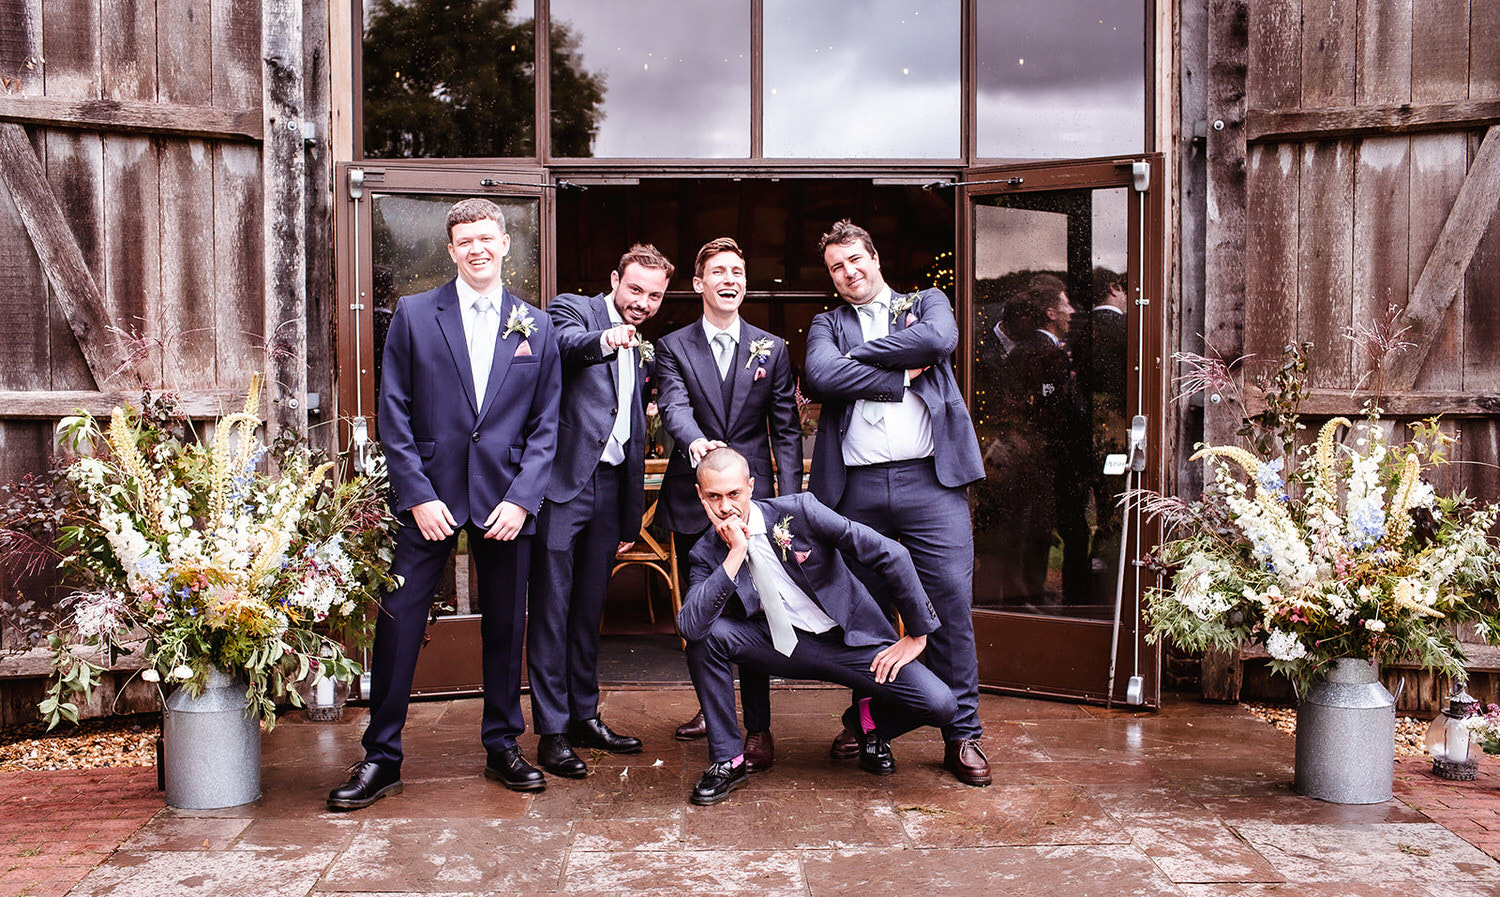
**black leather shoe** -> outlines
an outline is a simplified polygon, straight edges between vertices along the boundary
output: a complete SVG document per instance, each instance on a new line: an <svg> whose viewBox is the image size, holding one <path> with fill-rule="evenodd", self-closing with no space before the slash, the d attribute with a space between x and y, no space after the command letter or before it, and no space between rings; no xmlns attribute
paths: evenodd
<svg viewBox="0 0 1500 897"><path fill-rule="evenodd" d="M727 798L731 792L746 785L749 780L749 774L744 763L734 766L730 762L726 761L712 764L707 768L694 788L690 797L690 802L695 805L704 806L715 804Z"/></svg>
<svg viewBox="0 0 1500 897"><path fill-rule="evenodd" d="M706 737L706 721L701 708L692 719L678 726L675 731L675 739L681 741L692 741Z"/></svg>
<svg viewBox="0 0 1500 897"><path fill-rule="evenodd" d="M889 742L875 733L864 733L855 712L852 708L844 713L843 718L845 732L854 733L858 743L858 765L865 771L874 775L887 776L894 774L897 768Z"/></svg>
<svg viewBox="0 0 1500 897"><path fill-rule="evenodd" d="M390 794L400 794L403 790L399 766L365 760L353 765L348 769L349 777L345 783L333 789L328 796L327 805L330 810L349 810L363 808Z"/></svg>
<svg viewBox="0 0 1500 897"><path fill-rule="evenodd" d="M521 792L542 791L546 786L545 775L527 761L518 747L496 752L488 752L485 773L486 778L498 781L511 790Z"/></svg>
<svg viewBox="0 0 1500 897"><path fill-rule="evenodd" d="M587 774L587 765L574 751L564 735L541 735L538 745L538 761L547 772L566 778L584 778Z"/></svg>
<svg viewBox="0 0 1500 897"><path fill-rule="evenodd" d="M581 747L594 748L617 754L632 754L642 751L642 741L638 738L616 734L606 725L599 716L590 719L570 722L568 728L567 737L571 743Z"/></svg>

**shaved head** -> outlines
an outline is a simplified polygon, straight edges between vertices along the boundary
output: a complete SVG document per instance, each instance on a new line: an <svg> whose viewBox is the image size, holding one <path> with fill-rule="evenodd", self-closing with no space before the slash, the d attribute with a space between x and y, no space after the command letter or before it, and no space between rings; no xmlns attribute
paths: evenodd
<svg viewBox="0 0 1500 897"><path fill-rule="evenodd" d="M742 473L745 478L749 479L750 471L747 459L740 453L731 447L720 447L707 452L700 461L696 472L697 480L701 484L708 473L718 474L736 472Z"/></svg>

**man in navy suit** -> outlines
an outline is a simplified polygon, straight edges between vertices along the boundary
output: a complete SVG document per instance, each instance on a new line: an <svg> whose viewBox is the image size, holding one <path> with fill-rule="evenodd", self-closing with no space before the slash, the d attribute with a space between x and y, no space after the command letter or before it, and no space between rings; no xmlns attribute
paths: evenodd
<svg viewBox="0 0 1500 897"><path fill-rule="evenodd" d="M562 363L563 381L556 457L535 539L527 643L533 726L539 735L538 762L549 772L569 778L585 777L588 767L573 749L576 745L618 753L639 753L641 740L614 732L599 716L598 656L600 627L613 558L633 545L643 516L646 422L641 394L646 375L637 328L659 310L674 267L654 246L637 244L623 255L611 277L611 292L589 297L571 294L559 295L548 307Z"/></svg>
<svg viewBox="0 0 1500 897"><path fill-rule="evenodd" d="M476 593L482 619L484 703L480 738L487 752L485 774L514 790L533 791L546 787L544 775L528 763L514 740L525 729L519 695L531 536L549 479L556 440L561 368L549 318L502 287L502 262L510 243L500 207L482 198L456 203L447 214L448 249L459 276L432 291L400 298L384 347L379 425L394 507L403 526L397 533L392 571L401 585L381 599L373 648L370 719L363 738L365 759L351 768L348 781L329 793L330 809L357 809L401 789L401 738L416 664L433 596L462 528L478 571Z"/></svg>
<svg viewBox="0 0 1500 897"><path fill-rule="evenodd" d="M896 295L884 281L870 234L845 219L823 236L820 247L835 287L846 305L817 315L809 329L806 374L813 391L823 399L809 488L822 502L900 542L909 552L942 625L927 648L926 663L953 691L960 710L943 729L946 768L965 784L981 786L991 783L989 764L979 743L977 662L972 621L973 538L967 487L985 474L973 425L953 373L952 354L959 340L951 304L939 289ZM833 743L834 757L855 756L855 734L846 729Z"/></svg>
<svg viewBox="0 0 1500 897"><path fill-rule="evenodd" d="M677 620L687 644L688 664L707 723L711 762L689 798L697 805L715 804L746 783L748 775L734 709L733 664L752 665L790 678L822 680L847 685L869 696L845 713L845 725L858 734L861 767L880 776L895 772L887 742L918 725L944 725L958 708L952 691L916 659L941 621L924 593L908 552L898 544L831 511L809 493L753 501L754 485L746 459L731 448L717 448L706 454L697 467L697 492L716 533L696 544L689 561L691 587ZM847 566L846 555L883 579L906 624L906 634L899 638L882 610Z"/></svg>
<svg viewBox="0 0 1500 897"><path fill-rule="evenodd" d="M800 492L802 476L801 432L786 341L744 321L739 314L747 286L744 255L735 241L726 237L706 242L695 258L693 288L702 295L703 315L699 320L659 339L657 349L658 406L662 421L675 443L664 477L656 520L673 533L679 558L684 558L711 523L696 496L693 470L706 451L726 444L746 457L757 484L756 498L771 498L773 482L782 496ZM775 755L770 730L769 677L752 669L740 671L747 737L746 751L751 772L769 768ZM701 738L705 732L702 712L676 730L679 740Z"/></svg>

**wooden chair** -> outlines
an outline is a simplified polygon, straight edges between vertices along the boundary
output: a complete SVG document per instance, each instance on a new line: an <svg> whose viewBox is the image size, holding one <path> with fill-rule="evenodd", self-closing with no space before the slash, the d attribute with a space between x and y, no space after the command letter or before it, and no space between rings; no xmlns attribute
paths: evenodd
<svg viewBox="0 0 1500 897"><path fill-rule="evenodd" d="M669 537L659 540L648 529L654 518L659 500L653 498L643 516L639 534L633 547L628 551L616 556L616 562L611 571L611 576L627 565L640 565L654 571L665 580L669 591L674 618L681 607L682 598L678 586L678 560L674 541ZM650 581L648 573L647 592L648 614L650 622L655 623L654 607L651 601Z"/></svg>

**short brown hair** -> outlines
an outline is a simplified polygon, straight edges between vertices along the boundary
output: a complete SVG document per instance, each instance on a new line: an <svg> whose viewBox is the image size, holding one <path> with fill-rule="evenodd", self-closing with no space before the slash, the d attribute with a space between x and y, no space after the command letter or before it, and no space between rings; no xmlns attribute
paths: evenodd
<svg viewBox="0 0 1500 897"><path fill-rule="evenodd" d="M694 276L701 277L708 259L722 252L732 252L740 257L743 263L745 259L745 255L735 240L729 237L720 237L705 243L699 250L695 259Z"/></svg>
<svg viewBox="0 0 1500 897"><path fill-rule="evenodd" d="M669 280L675 271L674 265L654 245L647 243L635 243L620 259L615 273L623 277L626 269L632 263L648 269L656 269L664 271Z"/></svg>
<svg viewBox="0 0 1500 897"><path fill-rule="evenodd" d="M857 241L861 243L866 251L872 256L876 254L872 239L868 231L846 218L835 222L830 231L820 236L819 249L820 254L826 251L828 245L847 245Z"/></svg>
<svg viewBox="0 0 1500 897"><path fill-rule="evenodd" d="M506 226L503 213L499 206L490 200L482 198L468 198L455 203L449 210L446 217L447 234L451 243L452 230L456 225L484 220L492 220L496 222L502 235L506 233Z"/></svg>

